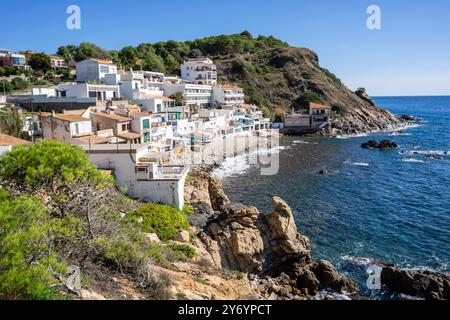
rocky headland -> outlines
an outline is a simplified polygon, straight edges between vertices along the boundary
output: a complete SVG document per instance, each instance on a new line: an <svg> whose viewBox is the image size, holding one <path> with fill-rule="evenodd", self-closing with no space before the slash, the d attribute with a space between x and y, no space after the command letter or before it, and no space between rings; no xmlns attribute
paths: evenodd
<svg viewBox="0 0 450 320"><path fill-rule="evenodd" d="M212 177L208 172L201 170L196 170L190 175L194 178L186 188L186 201L194 207L195 213L191 218L191 224L196 226L197 231L193 244L197 249L199 254L198 258L208 262L208 264L222 270L233 270L246 274L257 298L264 299L311 299L320 291L334 292L355 295L358 291L356 284L339 274L330 262L324 261L314 261L311 254L310 240L305 236L299 234L291 209L280 197L273 197L272 201L273 209L269 215L264 215L255 207L232 203L222 190L220 181Z"/></svg>

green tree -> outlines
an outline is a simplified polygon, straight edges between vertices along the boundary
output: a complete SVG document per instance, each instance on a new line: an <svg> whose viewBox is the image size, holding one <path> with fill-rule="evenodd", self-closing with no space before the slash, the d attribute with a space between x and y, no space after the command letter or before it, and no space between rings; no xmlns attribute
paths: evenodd
<svg viewBox="0 0 450 320"><path fill-rule="evenodd" d="M62 298L58 291L61 285L61 280L67 271L67 266L58 255L57 247L75 237L79 232L79 220L72 217L65 217L61 219L52 219L46 209L37 198L26 196L21 196L16 199L10 198L5 191L0 189L0 244L0 299L57 299Z"/></svg>
<svg viewBox="0 0 450 320"><path fill-rule="evenodd" d="M166 69L167 70L172 73L176 71L179 67L180 65L176 58L173 55L169 54L168 54L164 60L165 65Z"/></svg>
<svg viewBox="0 0 450 320"><path fill-rule="evenodd" d="M137 52L135 48L131 46L128 46L124 48L118 53L122 66L128 68L133 67L136 65L136 61L138 57Z"/></svg>
<svg viewBox="0 0 450 320"><path fill-rule="evenodd" d="M295 102L295 106L296 104L297 108L304 109L308 109L310 103L319 103L319 104L323 103L323 102L322 98L315 93L313 92L304 92Z"/></svg>
<svg viewBox="0 0 450 320"><path fill-rule="evenodd" d="M49 70L51 70L51 62L50 58L47 54L43 53L33 53L30 58L28 62L29 66L35 71L45 72Z"/></svg>
<svg viewBox="0 0 450 320"><path fill-rule="evenodd" d="M54 141L46 140L40 143L29 146L19 146L0 158L0 178L7 187L18 192L25 192L30 194L41 195L45 202L55 215L64 215L71 211L77 204L73 201L79 193L80 186L100 189L109 186L112 182L109 178L101 174L89 160L86 154L81 148L68 144L64 144Z"/></svg>
<svg viewBox="0 0 450 320"><path fill-rule="evenodd" d="M4 79L0 79L0 95L7 94L9 94L13 89L13 85L8 81Z"/></svg>
<svg viewBox="0 0 450 320"><path fill-rule="evenodd" d="M170 96L170 98L175 100L175 105L178 106L183 106L184 102L184 99L182 93L178 92L174 94L175 95Z"/></svg>

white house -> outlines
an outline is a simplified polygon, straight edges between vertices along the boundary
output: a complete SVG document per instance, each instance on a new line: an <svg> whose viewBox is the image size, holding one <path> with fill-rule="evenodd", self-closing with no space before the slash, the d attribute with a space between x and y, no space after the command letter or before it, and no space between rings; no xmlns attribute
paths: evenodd
<svg viewBox="0 0 450 320"><path fill-rule="evenodd" d="M181 78L186 81L196 84L209 85L217 85L217 70L216 66L213 61L207 58L201 58L199 59L192 59L184 62L181 66Z"/></svg>
<svg viewBox="0 0 450 320"><path fill-rule="evenodd" d="M113 171L116 180L119 187L126 187L126 192L130 197L142 199L146 201L168 204L172 205L178 209L182 209L184 205L184 184L189 171L189 167L183 166L160 165L160 160L165 154L150 152L148 144L140 145L130 145L126 144L118 145L81 145L89 156L92 163L100 169Z"/></svg>
<svg viewBox="0 0 450 320"><path fill-rule="evenodd" d="M218 85L213 87L213 101L214 105L229 106L233 106L240 105L244 104L244 90L236 85Z"/></svg>
<svg viewBox="0 0 450 320"><path fill-rule="evenodd" d="M73 83L71 84L63 84L58 86L56 90L56 95L59 97L87 98L95 98L99 101L117 99L121 97L119 85L92 84L86 83Z"/></svg>
<svg viewBox="0 0 450 320"><path fill-rule="evenodd" d="M52 55L50 55L50 59L52 68L55 69L64 68L68 67L68 65L65 60L64 58L58 56Z"/></svg>
<svg viewBox="0 0 450 320"><path fill-rule="evenodd" d="M181 93L183 95L184 105L188 106L192 110L198 109L209 108L212 106L212 86L208 85L204 85L184 83L170 83L166 82L164 85L164 95L169 97L177 93Z"/></svg>
<svg viewBox="0 0 450 320"><path fill-rule="evenodd" d="M51 115L47 114L42 114L41 117L42 135L44 139L57 140L62 142L69 143L74 142L78 138L85 136L93 135L92 125L91 120L78 115L66 114Z"/></svg>
<svg viewBox="0 0 450 320"><path fill-rule="evenodd" d="M169 109L175 107L175 100L161 95L142 95L140 99L131 100L132 102L140 106L143 112L144 111L155 113L165 112Z"/></svg>
<svg viewBox="0 0 450 320"><path fill-rule="evenodd" d="M76 65L77 77L77 81L81 82L98 83L104 83L105 77L109 74L117 74L117 66L113 63L111 61L98 59L88 59L77 63Z"/></svg>

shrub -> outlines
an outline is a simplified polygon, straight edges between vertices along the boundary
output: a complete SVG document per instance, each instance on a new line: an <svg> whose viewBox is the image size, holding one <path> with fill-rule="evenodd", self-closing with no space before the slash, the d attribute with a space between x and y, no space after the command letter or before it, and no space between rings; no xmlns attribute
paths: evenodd
<svg viewBox="0 0 450 320"><path fill-rule="evenodd" d="M328 77L334 82L340 85L342 84L342 82L335 74L328 70L329 69L322 68L322 70L327 76Z"/></svg>
<svg viewBox="0 0 450 320"><path fill-rule="evenodd" d="M255 68L251 62L242 59L238 59L238 60L233 61L232 68L232 72L243 78L250 76L248 75L256 74L257 72Z"/></svg>
<svg viewBox="0 0 450 320"><path fill-rule="evenodd" d="M303 72L302 74L302 78L306 80L308 80L312 79L312 75L311 74L307 72Z"/></svg>
<svg viewBox="0 0 450 320"><path fill-rule="evenodd" d="M347 107L344 105L340 103L336 103L332 105L332 111L334 111L337 115L344 116L347 114Z"/></svg>
<svg viewBox="0 0 450 320"><path fill-rule="evenodd" d="M323 102L322 98L317 95L316 93L312 92L305 92L297 99L296 104L301 108L305 109L309 108L309 104L312 103L323 103Z"/></svg>
<svg viewBox="0 0 450 320"><path fill-rule="evenodd" d="M183 258L192 258L196 255L196 251L195 248L190 245L184 244L182 244L172 243L168 245L168 247L172 252L175 256L176 260L183 260Z"/></svg>
<svg viewBox="0 0 450 320"><path fill-rule="evenodd" d="M151 204L146 204L138 209L136 213L132 214L132 218L137 222L139 218L143 219L140 225L144 232L155 233L164 241L166 241L174 237L183 229L187 230L189 226L186 215L181 211L169 205Z"/></svg>
<svg viewBox="0 0 450 320"><path fill-rule="evenodd" d="M29 87L29 82L19 77L14 77L11 82L14 88L14 90L21 90L25 89Z"/></svg>
<svg viewBox="0 0 450 320"><path fill-rule="evenodd" d="M38 199L28 196L21 196L15 199L9 198L5 191L0 190L0 299L58 299L62 297L58 292L58 286L61 285L59 278L66 274L66 265L58 253L57 249L60 245L73 239L80 231L80 221L71 215L60 219L53 219L47 210Z"/></svg>

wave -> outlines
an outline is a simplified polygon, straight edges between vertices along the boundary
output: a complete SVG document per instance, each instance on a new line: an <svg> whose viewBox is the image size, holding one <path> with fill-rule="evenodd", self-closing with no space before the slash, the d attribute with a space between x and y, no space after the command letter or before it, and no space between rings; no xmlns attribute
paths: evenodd
<svg viewBox="0 0 450 320"><path fill-rule="evenodd" d="M355 166L365 167L369 167L370 165L369 163L361 162L355 162L347 161L344 163L349 164Z"/></svg>
<svg viewBox="0 0 450 320"><path fill-rule="evenodd" d="M432 155L446 156L450 156L450 150L447 151L443 150L409 150L405 152L408 154L421 155L429 156Z"/></svg>
<svg viewBox="0 0 450 320"><path fill-rule="evenodd" d="M292 144L308 144L317 145L320 143L316 142L310 142L302 140L296 140L292 142L294 143Z"/></svg>
<svg viewBox="0 0 450 320"><path fill-rule="evenodd" d="M403 162L414 163L425 163L425 161L417 159L411 158L406 158L402 160Z"/></svg>
<svg viewBox="0 0 450 320"><path fill-rule="evenodd" d="M341 139L349 139L353 138L366 137L377 134L384 133L390 133L390 135L395 135L396 132L419 127L423 126L422 124L414 123L410 123L406 124L402 124L396 125L396 126L389 129L383 130L376 130L365 133L357 134L355 134L339 135L334 138ZM410 134L405 134L408 135Z"/></svg>
<svg viewBox="0 0 450 320"><path fill-rule="evenodd" d="M258 164L257 157L260 156L268 156L272 155L277 154L284 150L287 150L291 147L287 146L277 146L269 149L265 149L257 150L247 154L241 154L234 157L227 158L221 163L219 167L213 170L211 174L215 177L221 179L232 176L244 174L246 172L251 168L252 164Z"/></svg>

